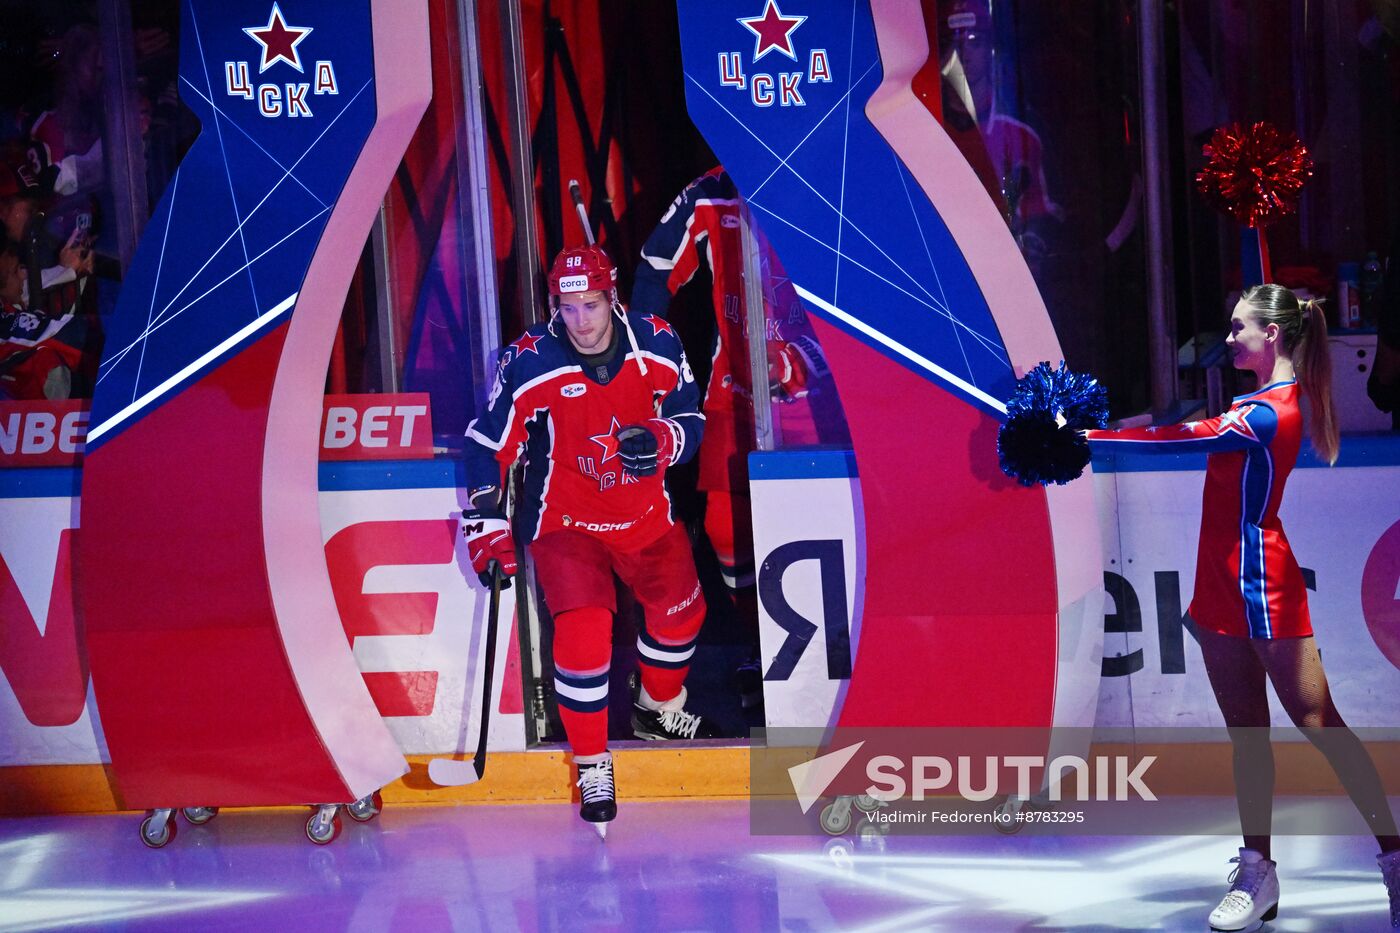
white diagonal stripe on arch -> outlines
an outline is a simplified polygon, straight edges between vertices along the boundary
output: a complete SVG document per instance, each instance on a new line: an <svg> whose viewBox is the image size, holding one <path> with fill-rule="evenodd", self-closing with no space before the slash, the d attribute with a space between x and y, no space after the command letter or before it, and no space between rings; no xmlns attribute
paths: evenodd
<svg viewBox="0 0 1400 933"><path fill-rule="evenodd" d="M241 266L188 303L178 311L150 326L131 343L105 362L116 364L137 346L142 344L152 333L174 320L181 314L243 271ZM328 208L323 208L258 255L252 258L251 262L255 263L327 212ZM113 370L108 368L107 373L99 375L97 382L100 384Z"/></svg>
<svg viewBox="0 0 1400 933"><path fill-rule="evenodd" d="M941 380L970 395L1004 415L1006 411L1004 403L878 330L865 322L819 297L794 282L793 287L800 297L812 303L834 317L873 339Z"/></svg>
<svg viewBox="0 0 1400 933"><path fill-rule="evenodd" d="M88 441L96 440L152 403L240 342L258 331L291 308L298 297L299 292L291 295L173 375L105 421L91 429L87 435Z"/></svg>

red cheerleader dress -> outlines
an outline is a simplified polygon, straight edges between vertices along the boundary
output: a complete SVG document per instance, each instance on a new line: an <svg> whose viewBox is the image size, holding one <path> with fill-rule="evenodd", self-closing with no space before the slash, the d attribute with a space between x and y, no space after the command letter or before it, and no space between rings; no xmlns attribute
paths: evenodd
<svg viewBox="0 0 1400 933"><path fill-rule="evenodd" d="M1208 453L1195 583L1189 614L1198 625L1226 635L1256 638L1304 637L1312 634L1304 581L1277 514L1287 479L1297 460L1303 433L1297 381L1278 381L1234 400L1227 412L1207 420L1160 427L1089 431L1087 435L1094 448L1106 452L1161 453Z"/></svg>

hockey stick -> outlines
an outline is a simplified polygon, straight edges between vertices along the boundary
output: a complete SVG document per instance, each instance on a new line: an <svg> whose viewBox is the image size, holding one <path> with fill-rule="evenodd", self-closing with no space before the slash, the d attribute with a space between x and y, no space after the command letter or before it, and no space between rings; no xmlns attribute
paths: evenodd
<svg viewBox="0 0 1400 933"><path fill-rule="evenodd" d="M475 753L471 761L446 758L430 759L428 770L430 780L441 786L461 786L475 783L484 777L494 674L499 607L503 576L499 563L493 559L487 564L491 574L490 599L485 637L485 668L478 743Z"/></svg>
<svg viewBox="0 0 1400 933"><path fill-rule="evenodd" d="M581 223L587 244L595 245L595 238L582 197L579 182L575 179L571 179L569 183L570 194Z"/></svg>

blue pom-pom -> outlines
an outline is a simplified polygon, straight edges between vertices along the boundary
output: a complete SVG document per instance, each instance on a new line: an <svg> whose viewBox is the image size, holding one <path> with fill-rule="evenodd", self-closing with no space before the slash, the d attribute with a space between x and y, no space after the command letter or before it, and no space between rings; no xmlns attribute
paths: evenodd
<svg viewBox="0 0 1400 933"><path fill-rule="evenodd" d="M998 434L999 461L1003 471L1026 486L1068 483L1082 474L1090 459L1089 446L1081 432L1088 429L1105 427L1108 419L1108 401L1106 389L1092 376L1067 370L1062 360L1058 369L1052 369L1047 361L1040 363L1017 382L1015 394L1006 403L1007 417Z"/></svg>

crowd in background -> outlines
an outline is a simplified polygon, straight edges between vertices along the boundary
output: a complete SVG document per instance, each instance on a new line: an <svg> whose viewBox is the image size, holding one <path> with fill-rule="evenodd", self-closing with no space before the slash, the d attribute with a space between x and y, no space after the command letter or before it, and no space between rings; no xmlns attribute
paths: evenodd
<svg viewBox="0 0 1400 933"><path fill-rule="evenodd" d="M116 206L108 174L106 110L113 97L105 85L104 44L93 4L80 2L30 5L2 2L7 29L0 39L0 271L0 398L21 400L83 398L91 395L102 345L102 318L115 302L121 274L111 216ZM132 33L136 67L136 102L150 205L154 204L179 159L180 141L194 137L193 119L177 100L177 59L172 26L137 23Z"/></svg>

